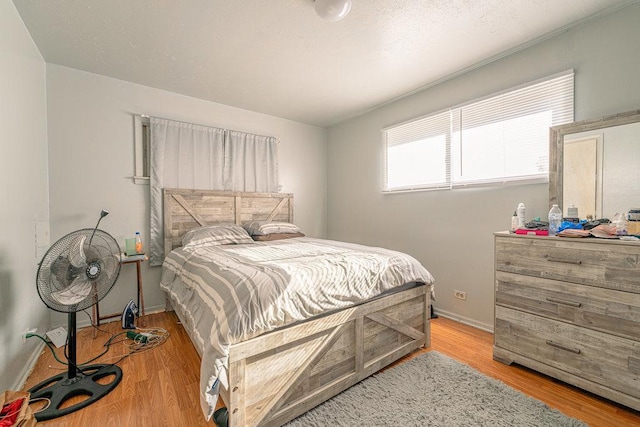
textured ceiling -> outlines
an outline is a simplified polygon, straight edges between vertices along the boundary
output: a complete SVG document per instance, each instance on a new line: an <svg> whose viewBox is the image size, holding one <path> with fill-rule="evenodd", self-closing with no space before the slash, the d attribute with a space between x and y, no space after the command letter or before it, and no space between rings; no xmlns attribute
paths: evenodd
<svg viewBox="0 0 640 427"><path fill-rule="evenodd" d="M613 10L635 1L617 0L353 0L351 12L344 20L332 23L321 20L315 13L312 0L14 0L15 5L46 61L52 63L254 111L316 125L327 126L363 113L377 106L534 41L596 14Z"/></svg>

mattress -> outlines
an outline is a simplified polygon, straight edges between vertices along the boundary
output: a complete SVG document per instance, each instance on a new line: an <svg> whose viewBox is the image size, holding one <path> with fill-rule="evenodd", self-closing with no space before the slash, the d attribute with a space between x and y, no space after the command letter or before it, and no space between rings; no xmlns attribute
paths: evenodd
<svg viewBox="0 0 640 427"><path fill-rule="evenodd" d="M235 245L201 246L193 248L179 248L171 252L164 260L161 287L169 296L202 359L200 376L201 404L208 420L215 409L219 385L227 386L227 362L230 346L276 329L366 301L407 283L416 282L433 283L433 276L414 258L401 252L341 242L302 237L291 239Z"/></svg>

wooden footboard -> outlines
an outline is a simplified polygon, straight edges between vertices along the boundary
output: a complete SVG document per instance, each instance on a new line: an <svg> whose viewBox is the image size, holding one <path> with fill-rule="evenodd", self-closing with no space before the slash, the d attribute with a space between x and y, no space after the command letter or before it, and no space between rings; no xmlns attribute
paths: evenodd
<svg viewBox="0 0 640 427"><path fill-rule="evenodd" d="M227 406L229 415L229 426L278 426L298 416L416 349L430 344L430 286L419 286L297 325L272 332L232 346L229 357L229 390L221 389L221 395Z"/></svg>

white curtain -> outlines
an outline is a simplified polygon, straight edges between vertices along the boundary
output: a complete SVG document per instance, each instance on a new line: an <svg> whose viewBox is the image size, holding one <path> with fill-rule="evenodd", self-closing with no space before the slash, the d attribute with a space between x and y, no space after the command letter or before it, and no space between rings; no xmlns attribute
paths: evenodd
<svg viewBox="0 0 640 427"><path fill-rule="evenodd" d="M276 139L272 137L261 136L233 131L228 131L225 136L225 151L226 157L224 177L225 181L225 189L252 192L272 192L278 190L276 153Z"/></svg>
<svg viewBox="0 0 640 427"><path fill-rule="evenodd" d="M151 117L150 122L150 249L149 257L151 265L161 265L164 257L163 238L162 188L184 188L238 191L278 192L276 138L249 134Z"/></svg>

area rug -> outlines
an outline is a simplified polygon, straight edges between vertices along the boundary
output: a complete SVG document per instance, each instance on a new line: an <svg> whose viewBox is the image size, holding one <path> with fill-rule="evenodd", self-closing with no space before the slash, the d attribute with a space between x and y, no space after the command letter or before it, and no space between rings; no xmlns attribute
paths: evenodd
<svg viewBox="0 0 640 427"><path fill-rule="evenodd" d="M362 381L344 392L288 423L286 427L331 426L439 426L445 427L458 426L536 426L587 426L583 422L570 418L541 402L442 354L431 351Z"/></svg>

